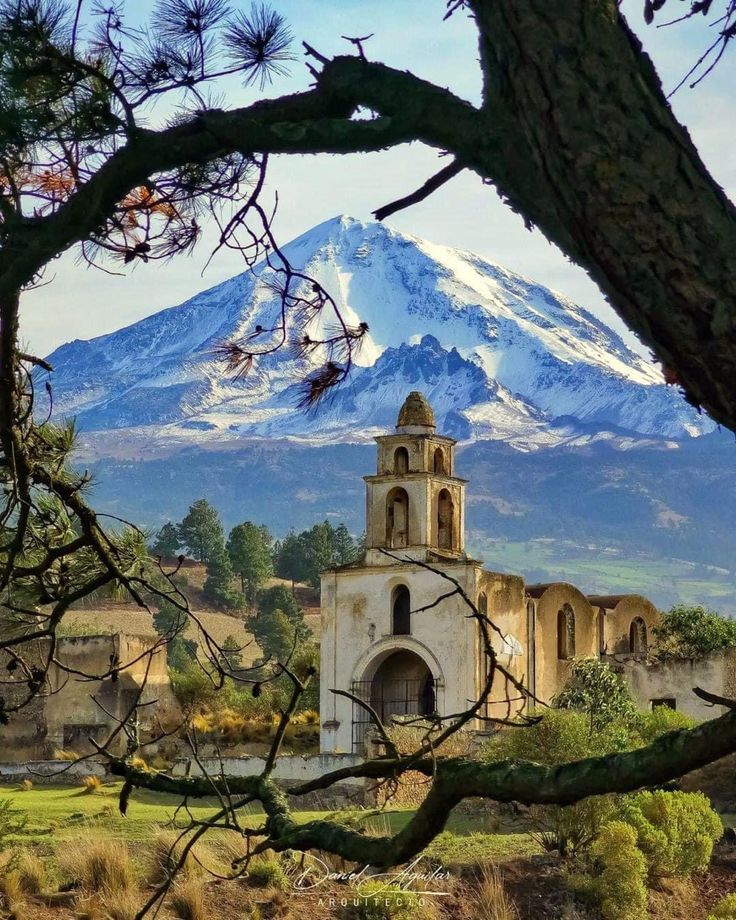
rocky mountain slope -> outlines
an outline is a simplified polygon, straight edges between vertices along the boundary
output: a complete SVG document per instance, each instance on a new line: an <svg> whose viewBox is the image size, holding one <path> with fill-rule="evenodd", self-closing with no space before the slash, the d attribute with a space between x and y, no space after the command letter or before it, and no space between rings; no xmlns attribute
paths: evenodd
<svg viewBox="0 0 736 920"><path fill-rule="evenodd" d="M349 322L367 321L369 329L350 379L314 413L295 412L298 384L310 367L289 348L262 362L257 372L244 380L233 380L213 352L218 343L241 336L260 324L268 329L278 308L265 265L107 336L65 344L51 355L56 415L76 415L82 431L146 429L146 437L161 442L209 443L246 437L288 437L313 441L361 441L394 424L396 411L409 389L422 389L434 405L440 429L464 440L493 439L526 449L577 439L587 441L609 431L647 437L685 438L710 431L714 425L691 410L676 392L664 385L658 369L627 347L618 335L587 311L547 289L474 255L401 234L383 225L339 217L315 227L285 247L289 260L329 289Z"/></svg>

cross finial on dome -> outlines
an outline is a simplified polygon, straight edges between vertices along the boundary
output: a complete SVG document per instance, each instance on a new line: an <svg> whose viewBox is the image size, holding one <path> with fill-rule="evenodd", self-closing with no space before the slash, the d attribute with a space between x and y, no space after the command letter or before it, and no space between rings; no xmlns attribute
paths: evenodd
<svg viewBox="0 0 736 920"><path fill-rule="evenodd" d="M400 431L413 431L417 429L428 431L435 429L435 420L433 411L425 396L420 391L411 391L407 397L399 412L396 428Z"/></svg>

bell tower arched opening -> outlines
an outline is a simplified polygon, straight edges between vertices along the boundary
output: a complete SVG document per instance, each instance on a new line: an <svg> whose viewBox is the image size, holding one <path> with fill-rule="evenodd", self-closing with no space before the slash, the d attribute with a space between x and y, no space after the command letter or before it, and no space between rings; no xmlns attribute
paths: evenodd
<svg viewBox="0 0 736 920"><path fill-rule="evenodd" d="M439 492L437 504L437 541L436 545L441 549L454 550L454 506L450 492L446 489L443 489Z"/></svg>
<svg viewBox="0 0 736 920"><path fill-rule="evenodd" d="M409 498L407 492L403 488L397 487L388 492L386 503L386 543L389 548L401 548L409 545Z"/></svg>
<svg viewBox="0 0 736 920"><path fill-rule="evenodd" d="M396 449L394 456L394 473L397 475L402 475L409 472L409 455L407 449L401 446Z"/></svg>
<svg viewBox="0 0 736 920"><path fill-rule="evenodd" d="M445 454L443 449L441 447L437 447L434 452L433 459L433 471L437 474L444 475L448 472L446 468Z"/></svg>

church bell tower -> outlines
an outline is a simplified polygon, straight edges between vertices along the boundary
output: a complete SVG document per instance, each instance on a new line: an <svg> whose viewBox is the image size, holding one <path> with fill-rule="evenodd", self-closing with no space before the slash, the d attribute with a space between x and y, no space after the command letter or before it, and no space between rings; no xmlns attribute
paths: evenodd
<svg viewBox="0 0 736 920"><path fill-rule="evenodd" d="M455 440L436 434L434 414L424 395L414 390L409 394L400 410L394 434L377 437L377 474L364 477L367 489L366 540L366 565L385 565L389 560L381 550L387 550L397 555L427 561L458 560L464 557L464 493L466 481L453 475Z"/></svg>

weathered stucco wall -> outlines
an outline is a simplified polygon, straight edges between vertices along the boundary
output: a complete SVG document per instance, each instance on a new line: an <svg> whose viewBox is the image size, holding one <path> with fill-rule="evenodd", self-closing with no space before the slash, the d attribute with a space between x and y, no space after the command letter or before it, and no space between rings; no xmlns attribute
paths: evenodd
<svg viewBox="0 0 736 920"><path fill-rule="evenodd" d="M719 695L732 698L736 695L736 650L728 650L702 659L685 659L659 663L649 663L633 659L626 660L621 663L622 671L628 681L637 705L643 710L650 709L654 700L674 700L675 708L699 720L712 719L726 712L724 707L710 705L695 695L691 689L698 687Z"/></svg>
<svg viewBox="0 0 736 920"><path fill-rule="evenodd" d="M418 656L437 680L437 707L440 712L463 710L476 691L477 669L473 663L478 661L476 627L467 617L467 609L459 598L448 599L426 611L411 614L411 635L392 635L392 595L399 584L409 588L411 610L434 603L448 589L448 583L435 573L409 563L346 570L324 574L322 581L321 692L322 750L350 752L352 747L353 702L330 692L332 688L350 691L353 681L371 681L377 669L394 651L407 650ZM468 563L437 566L456 578L471 597L476 596L479 564Z"/></svg>
<svg viewBox="0 0 736 920"><path fill-rule="evenodd" d="M572 609L575 620L575 645L574 656L597 656L599 647L598 624L597 615L586 598L575 586L565 583L549 584L534 600L535 632L535 671L534 680L537 698L548 704L565 683L570 671L571 658L560 658L558 654L558 614L567 604Z"/></svg>
<svg viewBox="0 0 736 920"><path fill-rule="evenodd" d="M156 706L143 706L138 713L139 729L143 737L153 728L155 719L165 721L178 715L178 706L171 690L164 647L152 649L156 642L153 638L116 634L58 638L56 655L60 665L53 664L49 667L47 684L30 703L13 716L3 735L6 758L18 761L52 757L55 751L69 748L78 753L90 753L93 749L89 737L102 744L120 719L128 715L136 699L142 704L156 702ZM47 655L47 645L40 644L33 651L33 660L40 665ZM25 694L25 688L7 685L7 695L20 700ZM120 669L116 676L101 680L93 678L109 671L115 663ZM115 753L121 752L125 739L121 732L112 747Z"/></svg>
<svg viewBox="0 0 736 920"><path fill-rule="evenodd" d="M630 652L630 630L632 623L636 618L640 618L644 621L646 628L648 645L652 644L652 631L659 621L659 611L648 599L641 595L634 594L625 596L611 609L600 608L603 612L604 634L604 647L607 655L626 654Z"/></svg>

